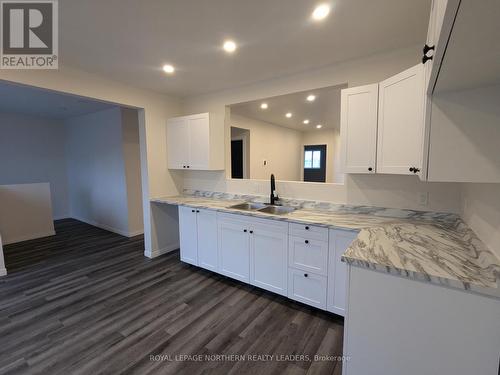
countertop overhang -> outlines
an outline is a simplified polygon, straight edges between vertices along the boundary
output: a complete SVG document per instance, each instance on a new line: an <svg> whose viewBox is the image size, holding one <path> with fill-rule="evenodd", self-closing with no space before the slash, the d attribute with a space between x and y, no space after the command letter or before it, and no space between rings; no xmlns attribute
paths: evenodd
<svg viewBox="0 0 500 375"><path fill-rule="evenodd" d="M407 278L473 292L499 298L500 261L479 239L458 215L454 214L364 206L339 205L326 202L318 202L295 200L285 200L284 204L296 207L296 211L282 216L254 211L246 211L228 208L229 206L249 201L260 201L262 197L196 191L186 195L154 198L152 202L206 209L229 213L296 223L316 225L336 229L359 231L356 239L342 256L342 260L349 264Z"/></svg>

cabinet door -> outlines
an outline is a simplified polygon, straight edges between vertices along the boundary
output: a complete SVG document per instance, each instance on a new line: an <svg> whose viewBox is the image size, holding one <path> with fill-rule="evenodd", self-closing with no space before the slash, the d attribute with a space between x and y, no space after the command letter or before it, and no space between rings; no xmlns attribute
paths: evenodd
<svg viewBox="0 0 500 375"><path fill-rule="evenodd" d="M220 273L229 277L248 283L249 281L249 240L248 227L245 223L219 218L218 223L218 265Z"/></svg>
<svg viewBox="0 0 500 375"><path fill-rule="evenodd" d="M288 288L288 298L316 307L322 309L326 309L327 278L323 276L305 272L297 269L289 268L288 273L289 277Z"/></svg>
<svg viewBox="0 0 500 375"><path fill-rule="evenodd" d="M251 284L276 293L287 296L287 252L288 236L287 223L270 223L270 225L252 225L250 233L250 282Z"/></svg>
<svg viewBox="0 0 500 375"><path fill-rule="evenodd" d="M337 230L330 230L329 254L328 267L328 278L327 301L327 310L340 315L345 316L346 302L347 274L347 265L341 261L341 256L347 249L357 236L357 233Z"/></svg>
<svg viewBox="0 0 500 375"><path fill-rule="evenodd" d="M190 148L189 144L190 132L189 125L185 118L175 118L167 121L167 147L168 167L171 169L184 169L189 163L189 152Z"/></svg>
<svg viewBox="0 0 500 375"><path fill-rule="evenodd" d="M209 116L207 112L199 115L188 116L187 119L189 126L190 150L189 162L188 164L190 169L204 170L209 168L209 164L210 152L209 147L210 143L209 124Z"/></svg>
<svg viewBox="0 0 500 375"><path fill-rule="evenodd" d="M288 261L289 267L291 267L326 276L327 274L328 252L328 242L311 239L307 237L303 237L289 236L289 257Z"/></svg>
<svg viewBox="0 0 500 375"><path fill-rule="evenodd" d="M377 123L378 89L378 84L362 86L342 90L341 95L341 134L342 162L344 173L375 173L376 165Z"/></svg>
<svg viewBox="0 0 500 375"><path fill-rule="evenodd" d="M181 261L195 265L198 265L197 234L197 219L196 210L188 207L179 206L179 224L180 246L180 257Z"/></svg>
<svg viewBox="0 0 500 375"><path fill-rule="evenodd" d="M198 210L197 217L197 230L198 252L198 265L212 271L217 271L217 225L216 212L209 210Z"/></svg>
<svg viewBox="0 0 500 375"><path fill-rule="evenodd" d="M377 156L377 172L392 174L415 174L414 169L417 168L417 174L422 171L424 128L424 88L423 65L419 64L407 70L380 83L379 90L378 133Z"/></svg>

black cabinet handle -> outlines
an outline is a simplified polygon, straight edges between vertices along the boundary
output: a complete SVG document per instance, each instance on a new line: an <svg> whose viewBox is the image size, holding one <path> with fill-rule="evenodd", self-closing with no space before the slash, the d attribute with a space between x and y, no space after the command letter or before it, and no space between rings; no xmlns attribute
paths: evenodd
<svg viewBox="0 0 500 375"><path fill-rule="evenodd" d="M423 54L426 55L429 51L433 51L435 50L435 46L430 46L426 44L425 45L423 49Z"/></svg>
<svg viewBox="0 0 500 375"><path fill-rule="evenodd" d="M433 60L433 56L429 56L425 55L422 58L422 64L424 64L429 60Z"/></svg>
<svg viewBox="0 0 500 375"><path fill-rule="evenodd" d="M246 233L247 231L247 229L242 230Z"/></svg>
<svg viewBox="0 0 500 375"><path fill-rule="evenodd" d="M368 171L372 172L370 171L373 171L373 169L374 168L370 167L369 166Z"/></svg>
<svg viewBox="0 0 500 375"><path fill-rule="evenodd" d="M250 230L249 233L252 234L253 234L253 230Z"/></svg>
<svg viewBox="0 0 500 375"><path fill-rule="evenodd" d="M305 240L305 243L308 244L309 242L309 240Z"/></svg>
<svg viewBox="0 0 500 375"><path fill-rule="evenodd" d="M410 172L417 173L421 170L420 169L415 167L410 167L409 170Z"/></svg>
<svg viewBox="0 0 500 375"><path fill-rule="evenodd" d="M198 213L201 211L197 210L195 211Z"/></svg>
<svg viewBox="0 0 500 375"><path fill-rule="evenodd" d="M183 166L183 168L186 168L186 166Z"/></svg>
<svg viewBox="0 0 500 375"><path fill-rule="evenodd" d="M192 210L192 213L195 213L195 210Z"/></svg>
<svg viewBox="0 0 500 375"><path fill-rule="evenodd" d="M189 164L187 167L188 168L190 168Z"/></svg>
<svg viewBox="0 0 500 375"><path fill-rule="evenodd" d="M309 230L309 226L305 226L305 230Z"/></svg>
<svg viewBox="0 0 500 375"><path fill-rule="evenodd" d="M304 277L306 277L307 279L308 275L307 272L306 274L305 272Z"/></svg>

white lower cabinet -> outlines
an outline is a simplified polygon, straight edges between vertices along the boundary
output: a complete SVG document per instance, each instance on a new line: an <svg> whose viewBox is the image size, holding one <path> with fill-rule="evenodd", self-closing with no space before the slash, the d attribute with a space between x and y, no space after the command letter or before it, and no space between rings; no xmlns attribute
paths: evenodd
<svg viewBox="0 0 500 375"><path fill-rule="evenodd" d="M202 267L213 271L217 271L217 219L215 211L179 206L180 252L180 259L184 262Z"/></svg>
<svg viewBox="0 0 500 375"><path fill-rule="evenodd" d="M344 316L346 312L347 274L347 264L341 261L341 256L347 249L357 236L357 232L330 229L329 238L329 249L328 272L328 286L327 309L329 311Z"/></svg>
<svg viewBox="0 0 500 375"><path fill-rule="evenodd" d="M197 222L197 218L196 209L188 207L179 206L179 215L180 259L184 262L195 265L198 265L198 253Z"/></svg>
<svg viewBox="0 0 500 375"><path fill-rule="evenodd" d="M234 215L218 216L218 265L220 273L227 276L244 282L249 283L250 243L248 235L248 223L243 220L238 220L238 216Z"/></svg>
<svg viewBox="0 0 500 375"><path fill-rule="evenodd" d="M327 291L327 278L323 276L291 268L289 268L288 275L289 275L288 286L288 298L316 307L322 309L326 309Z"/></svg>
<svg viewBox="0 0 500 375"><path fill-rule="evenodd" d="M250 284L286 296L287 294L287 265L288 243L288 223L266 220L267 223L256 223L250 226L251 229L249 233L250 241Z"/></svg>
<svg viewBox="0 0 500 375"><path fill-rule="evenodd" d="M197 231L198 253L198 264L199 266L212 271L217 271L218 267L217 229L217 215L215 211L209 210L197 210Z"/></svg>
<svg viewBox="0 0 500 375"><path fill-rule="evenodd" d="M346 308L347 267L341 260L341 256L358 234L345 230L333 230L318 226L294 224L272 219L263 219L236 214L218 213L214 211L187 207L179 207L180 247L181 260L278 294L303 303L344 316Z"/></svg>

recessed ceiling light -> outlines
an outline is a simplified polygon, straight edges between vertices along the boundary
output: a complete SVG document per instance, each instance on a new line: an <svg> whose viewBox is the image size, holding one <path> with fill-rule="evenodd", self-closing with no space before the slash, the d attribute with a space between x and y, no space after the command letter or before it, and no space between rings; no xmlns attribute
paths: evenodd
<svg viewBox="0 0 500 375"><path fill-rule="evenodd" d="M285 116L288 118L291 118L292 117L292 113L288 112L288 114L287 112Z"/></svg>
<svg viewBox="0 0 500 375"><path fill-rule="evenodd" d="M316 96L311 94L312 95L307 96L307 101L312 102L316 99Z"/></svg>
<svg viewBox="0 0 500 375"><path fill-rule="evenodd" d="M309 124L310 120L306 119L303 121L303 124L307 124L305 125Z"/></svg>
<svg viewBox="0 0 500 375"><path fill-rule="evenodd" d="M175 68L171 65L169 64L167 64L163 66L163 71L168 74L173 74L175 72Z"/></svg>
<svg viewBox="0 0 500 375"><path fill-rule="evenodd" d="M327 4L320 4L322 5L318 5L314 10L312 14L312 18L317 21L323 20L324 19L329 15L330 11L330 6Z"/></svg>
<svg viewBox="0 0 500 375"><path fill-rule="evenodd" d="M233 53L237 48L237 46L235 42L231 40L226 40L223 45L223 49L227 52L229 53Z"/></svg>
<svg viewBox="0 0 500 375"><path fill-rule="evenodd" d="M321 129L323 127L321 126L323 125L320 124L316 125L317 130L318 129Z"/></svg>
<svg viewBox="0 0 500 375"><path fill-rule="evenodd" d="M260 106L261 109L267 109L268 108L268 104L266 103L262 103Z"/></svg>

